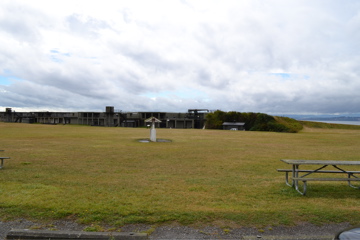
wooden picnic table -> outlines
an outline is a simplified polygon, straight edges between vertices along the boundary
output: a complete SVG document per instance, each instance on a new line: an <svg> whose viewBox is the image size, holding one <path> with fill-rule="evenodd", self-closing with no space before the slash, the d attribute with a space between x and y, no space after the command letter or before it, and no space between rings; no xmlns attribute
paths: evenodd
<svg viewBox="0 0 360 240"><path fill-rule="evenodd" d="M285 180L287 185L295 188L300 194L305 195L307 190L307 181L347 181L349 185L354 188L360 189L360 187L355 186L350 183L353 181L360 181L360 171L348 170L343 169L343 166L360 166L360 161L350 161L328 160L301 160L285 159L281 159L281 161L287 164L292 165L291 169L278 169L279 172L285 172ZM346 178L342 177L319 177L313 178L307 176L318 174L318 173L325 174L345 174L348 176ZM300 165L306 165L311 166L316 169L299 169ZM337 170L322 170L329 166L331 166ZM303 182L303 186L302 191L299 187L299 181ZM292 181L290 185L289 181L289 173L291 173Z"/></svg>

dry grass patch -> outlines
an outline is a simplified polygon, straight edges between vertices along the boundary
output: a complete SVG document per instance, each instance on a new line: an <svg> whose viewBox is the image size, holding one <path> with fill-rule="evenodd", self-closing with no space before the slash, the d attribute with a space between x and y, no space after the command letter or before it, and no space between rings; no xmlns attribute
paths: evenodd
<svg viewBox="0 0 360 240"><path fill-rule="evenodd" d="M5 162L5 168L0 171L0 213L4 218L15 217L29 217L37 219L48 219L74 216L80 221L88 223L106 222L116 225L128 223L158 223L172 221L188 224L192 223L217 221L245 225L293 224L299 221L309 221L315 223L347 221L351 219L354 223L360 220L359 214L354 214L360 192L347 186L343 183L310 183L308 197L302 197L295 191L284 184L284 176L275 170L286 167L279 161L281 158L310 159L359 160L356 149L360 142L360 131L331 129L321 130L306 129L296 134L257 132L185 129L157 129L158 138L171 139L171 143L141 143L136 140L149 137L149 130L140 128L110 128L62 125L36 125L0 123L1 138L0 145L11 159ZM354 206L349 209L343 206Z"/></svg>

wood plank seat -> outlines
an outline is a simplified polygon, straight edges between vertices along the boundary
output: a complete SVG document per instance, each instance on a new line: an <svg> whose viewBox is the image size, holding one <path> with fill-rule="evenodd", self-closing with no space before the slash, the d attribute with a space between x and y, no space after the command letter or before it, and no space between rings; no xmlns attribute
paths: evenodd
<svg viewBox="0 0 360 240"><path fill-rule="evenodd" d="M294 180L303 181L303 182L306 181L360 181L360 178L303 178L299 177L297 178L293 178Z"/></svg>
<svg viewBox="0 0 360 240"><path fill-rule="evenodd" d="M292 179L296 182L295 184L295 188L300 194L305 195L306 195L307 189L307 182L310 181L347 181L349 186L353 188L360 189L360 187L355 186L350 183L353 181L360 181L360 178L305 178L297 177ZM299 185L299 184L297 183L301 181L302 182L303 182L302 192Z"/></svg>
<svg viewBox="0 0 360 240"><path fill-rule="evenodd" d="M337 170L318 170L320 171L316 171L316 173L354 173L352 174L360 173L360 171L348 171L344 172ZM278 172L291 172L294 170L290 169L277 169ZM297 170L297 172L314 172L314 170Z"/></svg>
<svg viewBox="0 0 360 240"><path fill-rule="evenodd" d="M312 170L299 170L298 168L297 172L300 173L332 173L336 174L340 173L347 174L348 178L343 178L345 179L347 179L351 176L349 175L355 176L352 174L360 174L360 171L347 171L345 172L337 170L320 170L316 171ZM285 181L288 186L293 186L293 182L291 185L289 182L289 173L292 173L293 170L291 169L277 169L278 172L285 172ZM306 179L300 177L298 178L291 178L294 180L299 180ZM318 178L306 178L308 179L312 179L307 181L315 181L315 179L320 179ZM316 180L319 181L337 181L335 180ZM338 180L341 181L349 181L347 180ZM329 178L321 178L324 179L331 179ZM332 178L335 179L341 179L339 178ZM355 180L353 181L358 181L356 180ZM352 179L354 179L353 177Z"/></svg>

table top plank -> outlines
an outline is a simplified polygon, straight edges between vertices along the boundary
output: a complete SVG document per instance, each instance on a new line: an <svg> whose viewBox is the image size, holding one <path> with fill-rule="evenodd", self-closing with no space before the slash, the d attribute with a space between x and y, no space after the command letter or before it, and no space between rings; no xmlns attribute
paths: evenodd
<svg viewBox="0 0 360 240"><path fill-rule="evenodd" d="M360 165L360 161L349 161L331 160L303 160L285 159L281 159L281 161L287 163L287 164L304 165Z"/></svg>

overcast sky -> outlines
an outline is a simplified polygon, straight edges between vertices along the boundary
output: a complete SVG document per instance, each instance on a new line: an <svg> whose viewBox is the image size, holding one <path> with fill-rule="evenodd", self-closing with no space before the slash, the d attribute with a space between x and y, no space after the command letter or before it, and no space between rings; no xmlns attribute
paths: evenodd
<svg viewBox="0 0 360 240"><path fill-rule="evenodd" d="M360 0L303 0L299 1L277 0L133 0L126 1L106 0L1 0L0 7L0 112L10 107L17 111L105 111L105 106L112 106L121 111L149 111L184 112L192 108L229 111L252 112L262 112L272 114L343 114L360 113Z"/></svg>

